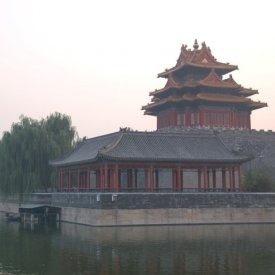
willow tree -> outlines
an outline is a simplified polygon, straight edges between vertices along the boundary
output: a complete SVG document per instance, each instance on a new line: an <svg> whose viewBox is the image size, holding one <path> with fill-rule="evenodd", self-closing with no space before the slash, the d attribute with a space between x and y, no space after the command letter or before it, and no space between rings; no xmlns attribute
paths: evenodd
<svg viewBox="0 0 275 275"><path fill-rule="evenodd" d="M38 121L27 117L21 116L19 122L12 125L10 132L5 132L0 143L0 188L2 192L11 194L38 191L44 191L53 186L55 179L54 171L49 165L49 160L57 158L69 152L75 145L78 139L77 133L75 129L72 125L71 118L65 114L55 113L44 119Z"/></svg>

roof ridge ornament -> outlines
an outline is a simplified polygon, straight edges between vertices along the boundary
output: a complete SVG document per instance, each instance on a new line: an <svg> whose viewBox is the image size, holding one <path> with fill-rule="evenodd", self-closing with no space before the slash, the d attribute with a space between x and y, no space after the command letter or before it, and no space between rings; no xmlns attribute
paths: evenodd
<svg viewBox="0 0 275 275"><path fill-rule="evenodd" d="M198 41L197 43L197 39L195 39L194 44L193 46L194 50L198 50L199 46Z"/></svg>

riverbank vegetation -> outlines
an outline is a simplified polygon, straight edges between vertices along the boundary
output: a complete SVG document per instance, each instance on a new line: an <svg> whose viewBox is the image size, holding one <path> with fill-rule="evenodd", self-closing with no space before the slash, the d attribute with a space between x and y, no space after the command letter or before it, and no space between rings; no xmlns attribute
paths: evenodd
<svg viewBox="0 0 275 275"><path fill-rule="evenodd" d="M79 140L76 130L72 125L71 118L66 115L58 113L50 114L46 119L36 120L22 115L19 122L13 124L9 132L4 132L2 139L0 141L0 192L6 194L21 194L36 191L45 191L53 187L56 180L55 170L49 164L49 160L58 158L71 151Z"/></svg>
<svg viewBox="0 0 275 275"><path fill-rule="evenodd" d="M263 168L261 169L248 171L245 177L244 184L244 191L251 192L275 192L275 182L273 177L272 176L272 172L271 170L270 172L268 168Z"/></svg>

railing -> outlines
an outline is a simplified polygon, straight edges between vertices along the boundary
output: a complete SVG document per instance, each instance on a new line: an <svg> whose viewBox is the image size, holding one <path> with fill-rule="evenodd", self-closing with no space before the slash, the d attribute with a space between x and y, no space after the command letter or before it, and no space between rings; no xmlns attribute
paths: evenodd
<svg viewBox="0 0 275 275"><path fill-rule="evenodd" d="M113 188L106 188L102 189L98 188L89 189L83 188L75 188L67 189L69 188L64 188L61 190L56 190L59 192L76 193L78 192L83 193L88 192L97 193L101 192L105 193L110 193L110 192L114 193L118 192L129 193L151 193L149 192L158 193L173 193L171 192L180 193L197 193L195 192L201 193L208 192L212 193L225 192L240 192L240 188L236 188L232 190L230 190L230 188L225 189L221 188L210 188L206 189L200 188L184 188L180 190L179 189L165 188L158 188L151 190L152 189L140 188L121 188L117 190Z"/></svg>

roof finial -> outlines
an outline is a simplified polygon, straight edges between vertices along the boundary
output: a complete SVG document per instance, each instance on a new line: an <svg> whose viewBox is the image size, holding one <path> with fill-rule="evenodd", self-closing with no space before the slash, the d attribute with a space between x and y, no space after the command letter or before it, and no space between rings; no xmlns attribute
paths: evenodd
<svg viewBox="0 0 275 275"><path fill-rule="evenodd" d="M199 44L198 43L196 38L193 46L194 50L197 50L199 48Z"/></svg>

